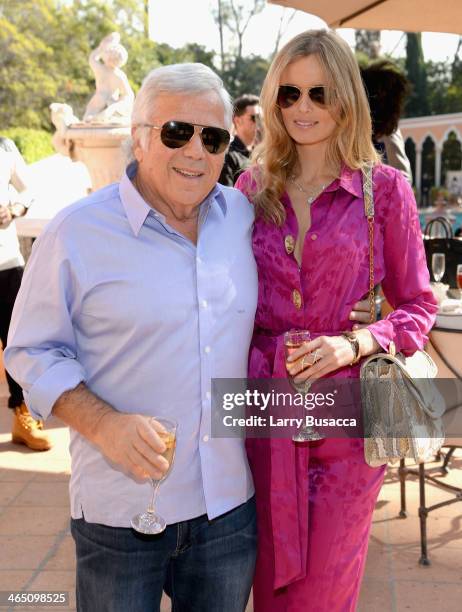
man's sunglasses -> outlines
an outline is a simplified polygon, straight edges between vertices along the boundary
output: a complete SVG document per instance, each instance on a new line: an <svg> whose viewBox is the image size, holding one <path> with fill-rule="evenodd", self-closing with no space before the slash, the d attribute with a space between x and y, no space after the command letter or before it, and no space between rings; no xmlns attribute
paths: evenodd
<svg viewBox="0 0 462 612"><path fill-rule="evenodd" d="M201 140L203 146L210 154L219 154L223 152L229 144L230 138L230 133L226 130L221 128L172 120L165 123L161 126L145 123L138 125L144 127L160 130L160 137L163 144L168 148L175 149L185 146L192 138L195 132L195 127L198 127Z"/></svg>
<svg viewBox="0 0 462 612"><path fill-rule="evenodd" d="M295 104L301 98L303 91L296 86L288 85L281 85L278 90L277 103L280 108L288 108ZM307 89L308 96L312 102L318 106L322 107L326 106L326 86L315 86Z"/></svg>

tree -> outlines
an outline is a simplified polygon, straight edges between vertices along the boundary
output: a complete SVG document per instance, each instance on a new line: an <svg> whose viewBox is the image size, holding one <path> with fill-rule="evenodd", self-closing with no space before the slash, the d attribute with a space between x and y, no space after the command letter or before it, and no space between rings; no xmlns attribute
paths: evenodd
<svg viewBox="0 0 462 612"><path fill-rule="evenodd" d="M280 19L278 29L275 40L275 43L272 55L272 59L277 54L282 37L285 32L293 19L297 11L295 10L291 11L288 15L286 12L286 8L283 8Z"/></svg>
<svg viewBox="0 0 462 612"><path fill-rule="evenodd" d="M222 76L230 95L234 98L244 93L259 95L264 79L269 68L269 60L259 56L252 55L248 57L244 57L234 63Z"/></svg>
<svg viewBox="0 0 462 612"><path fill-rule="evenodd" d="M213 14L219 30L220 35L221 53L221 75L228 90L233 95L237 95L243 91L240 87L243 80L243 73L247 64L243 57L243 46L244 38L251 20L265 8L266 4L266 0L254 0L250 6L246 3L235 0L218 0L217 9ZM225 53L224 48L224 30L228 30L232 37L233 42L230 46L230 53Z"/></svg>
<svg viewBox="0 0 462 612"><path fill-rule="evenodd" d="M426 68L424 60L420 33L407 33L406 56L405 68L407 77L411 84L411 91L406 103L405 110L405 115L409 117L423 116L429 114L429 106L427 96L427 79Z"/></svg>
<svg viewBox="0 0 462 612"><path fill-rule="evenodd" d="M355 29L355 51L365 55L370 59L376 59L380 56L381 38L381 30L375 30Z"/></svg>
<svg viewBox="0 0 462 612"><path fill-rule="evenodd" d="M65 102L72 106L76 115L81 117L94 89L93 75L89 67L88 58L90 53L106 35L113 31L120 31L129 55L126 71L133 89L137 90L148 72L161 64L198 61L213 66L214 53L197 44L190 44L181 49L173 49L168 45L160 45L146 39L145 4L137 0L75 0L71 3L57 0L0 0L0 120L2 129L13 127L27 127L51 129L49 106L51 102Z"/></svg>
<svg viewBox="0 0 462 612"><path fill-rule="evenodd" d="M221 69L222 74L225 69L225 62L224 39L224 17L223 13L222 0L217 0L218 4L218 9L215 18L217 24L219 29L220 49Z"/></svg>

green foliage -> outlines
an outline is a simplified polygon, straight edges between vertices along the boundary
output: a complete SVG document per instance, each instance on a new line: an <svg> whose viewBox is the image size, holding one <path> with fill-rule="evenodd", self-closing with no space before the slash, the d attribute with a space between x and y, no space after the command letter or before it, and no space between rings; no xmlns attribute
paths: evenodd
<svg viewBox="0 0 462 612"><path fill-rule="evenodd" d="M51 102L63 102L71 105L76 115L81 117L94 90L93 74L88 63L89 54L108 33L119 30L130 57L125 70L135 93L139 88L143 79L150 70L160 65L182 62L201 62L213 67L214 53L197 44L190 44L180 49L174 49L165 44L159 45L147 39L147 0L76 0L70 2L59 0L0 0L0 128L19 127L52 130L49 107Z"/></svg>
<svg viewBox="0 0 462 612"><path fill-rule="evenodd" d="M461 144L455 132L451 131L444 143L442 153L441 183L445 184L446 174L448 170L460 170L462 166L462 155Z"/></svg>
<svg viewBox="0 0 462 612"><path fill-rule="evenodd" d="M233 65L228 67L221 75L223 79L225 87L229 92L232 98L234 98L244 93L259 95L263 81L269 68L269 61L259 56L244 57L239 60L237 58Z"/></svg>
<svg viewBox="0 0 462 612"><path fill-rule="evenodd" d="M420 33L407 33L406 54L406 62L405 67L407 77L411 84L412 88L405 107L405 115L412 117L425 115L429 115L429 106L427 96L427 77L422 48Z"/></svg>
<svg viewBox="0 0 462 612"><path fill-rule="evenodd" d="M51 142L51 134L43 130L16 127L1 131L1 136L13 140L27 163L32 163L44 158L54 153L54 149Z"/></svg>

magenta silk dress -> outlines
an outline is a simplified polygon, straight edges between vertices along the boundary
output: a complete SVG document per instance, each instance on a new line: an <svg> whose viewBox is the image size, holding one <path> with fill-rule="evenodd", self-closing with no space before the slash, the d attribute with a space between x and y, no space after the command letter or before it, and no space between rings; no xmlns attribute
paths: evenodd
<svg viewBox="0 0 462 612"><path fill-rule="evenodd" d="M254 587L254 612L345 612L355 610L364 568L373 511L386 468L371 468L364 462L363 441L359 439L328 439L319 445L310 447L284 439L253 439L246 442L256 488L259 546ZM256 220L252 243L259 273L259 296L255 327L249 360L249 378L278 378L286 376L282 335L291 328L308 329L313 336L339 333L353 327L348 317L355 303L367 294L369 281L368 228L364 213L361 172L344 168L340 176L313 202L311 210L312 222L304 243L301 270L287 245L287 236L296 238L299 227L287 193L281 199L288 217L282 227ZM415 201L411 188L400 172L382 164L374 169L375 225L375 284L380 283L395 312L369 327L383 349L393 340L398 351L411 354L425 345L437 308L430 286ZM235 185L251 200L255 185L248 170ZM334 377L358 378L359 365L338 370Z"/></svg>

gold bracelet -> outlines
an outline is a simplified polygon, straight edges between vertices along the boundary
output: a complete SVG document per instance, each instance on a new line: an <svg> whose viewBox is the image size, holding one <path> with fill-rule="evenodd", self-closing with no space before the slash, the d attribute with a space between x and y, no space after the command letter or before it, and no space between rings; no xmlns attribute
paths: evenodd
<svg viewBox="0 0 462 612"><path fill-rule="evenodd" d="M353 351L353 359L349 365L354 365L361 359L359 340L354 332L345 332L341 334L350 344Z"/></svg>

